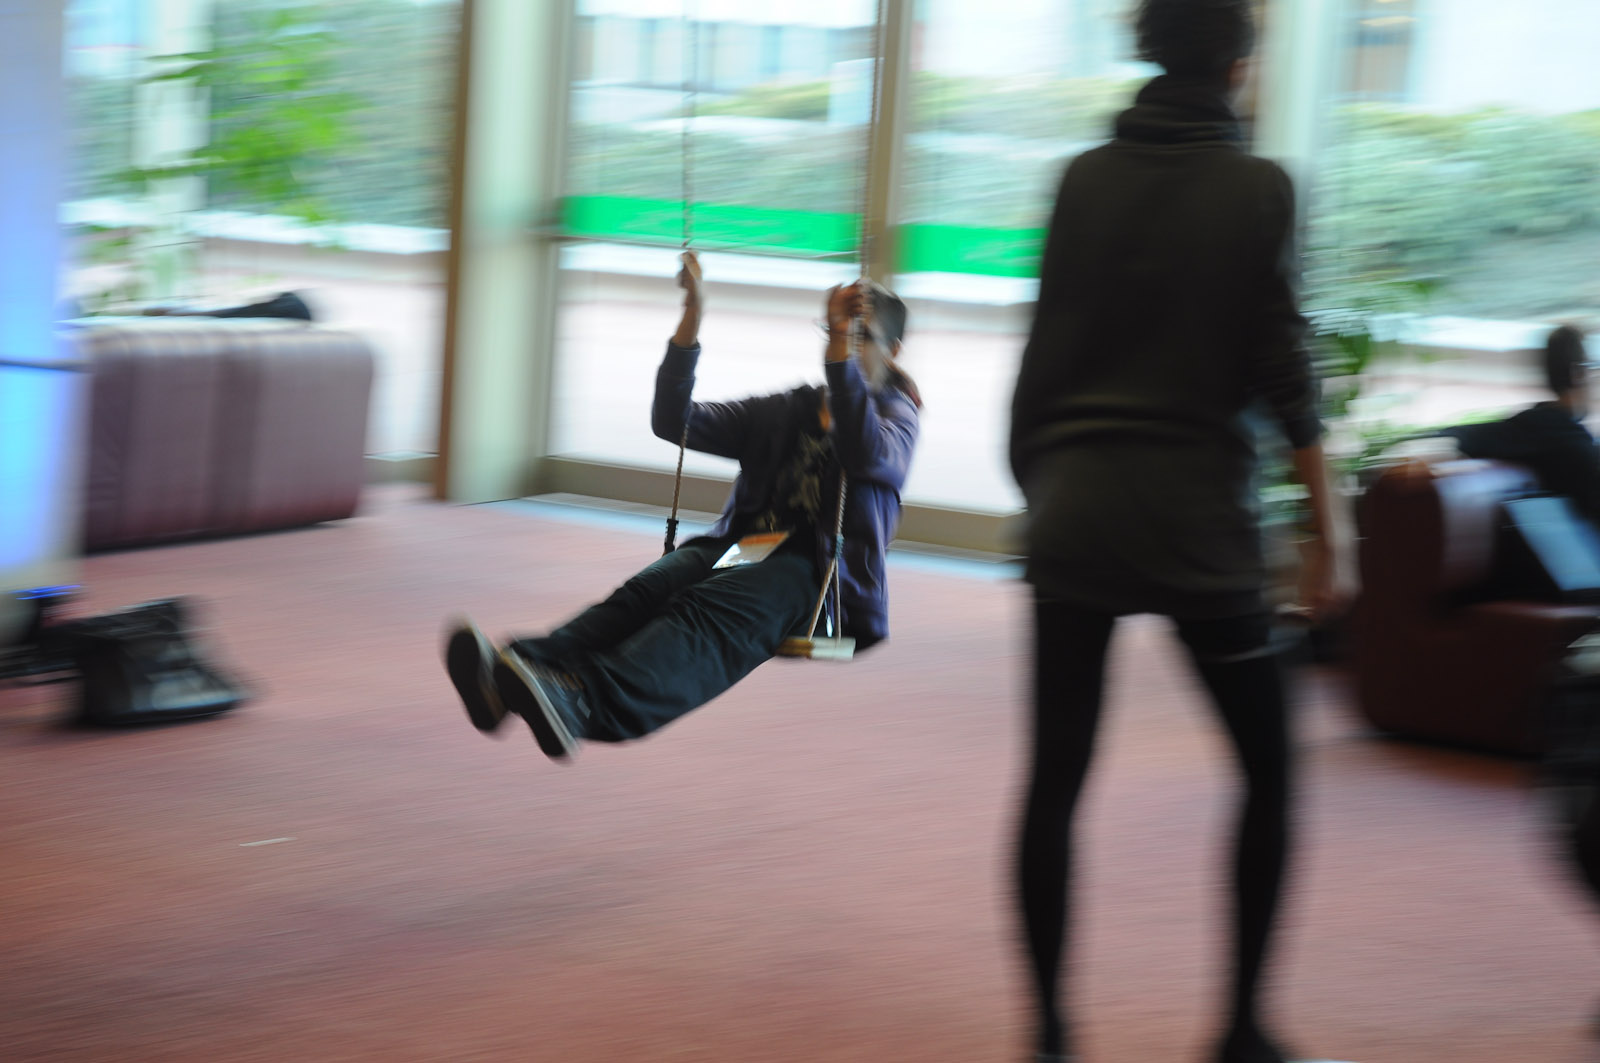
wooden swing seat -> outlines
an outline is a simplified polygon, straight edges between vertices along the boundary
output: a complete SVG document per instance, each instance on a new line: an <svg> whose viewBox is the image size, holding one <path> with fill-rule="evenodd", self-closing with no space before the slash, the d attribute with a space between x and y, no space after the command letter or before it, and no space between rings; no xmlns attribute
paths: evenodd
<svg viewBox="0 0 1600 1063"><path fill-rule="evenodd" d="M776 656L817 660L848 661L852 659L855 651L855 639L850 637L829 638L823 637L792 636L785 639L778 649Z"/></svg>

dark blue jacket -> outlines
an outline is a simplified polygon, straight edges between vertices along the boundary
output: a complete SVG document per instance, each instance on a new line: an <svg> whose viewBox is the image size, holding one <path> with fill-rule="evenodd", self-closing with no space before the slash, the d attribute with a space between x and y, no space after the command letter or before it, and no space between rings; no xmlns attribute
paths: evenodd
<svg viewBox="0 0 1600 1063"><path fill-rule="evenodd" d="M825 364L834 453L849 478L840 578L843 632L862 641L875 641L888 635L886 548L897 530L901 511L900 491L906 479L918 432L918 406L913 385L897 371L883 388L872 389L855 360ZM782 452L785 441L796 438L796 426L817 417L818 388L810 386L729 402L694 402L691 397L700 347L680 348L670 342L658 373L651 428L662 439L677 444L688 416L688 448L737 460L741 469L711 536L740 532L765 509L788 455ZM830 490L814 543L819 573L827 571L836 498Z"/></svg>
<svg viewBox="0 0 1600 1063"><path fill-rule="evenodd" d="M1581 422L1555 402L1543 402L1523 410L1505 420L1451 427L1439 434L1455 438L1462 453L1473 458L1504 460L1524 464L1533 470L1545 491L1569 497L1580 511L1593 522L1600 523L1600 456L1593 437Z"/></svg>

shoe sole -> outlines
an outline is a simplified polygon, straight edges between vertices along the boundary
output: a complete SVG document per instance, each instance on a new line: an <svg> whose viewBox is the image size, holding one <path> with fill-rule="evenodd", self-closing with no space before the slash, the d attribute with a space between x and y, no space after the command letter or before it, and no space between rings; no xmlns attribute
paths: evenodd
<svg viewBox="0 0 1600 1063"><path fill-rule="evenodd" d="M496 655L492 644L472 623L463 623L453 630L447 642L445 656L446 670L465 708L470 721L479 731L487 733L497 730L506 716L506 709L493 684L493 665Z"/></svg>
<svg viewBox="0 0 1600 1063"><path fill-rule="evenodd" d="M528 724L541 751L554 760L569 760L576 751L578 743L563 721L529 666L510 650L504 650L499 654L494 667L494 683L507 709L520 715Z"/></svg>

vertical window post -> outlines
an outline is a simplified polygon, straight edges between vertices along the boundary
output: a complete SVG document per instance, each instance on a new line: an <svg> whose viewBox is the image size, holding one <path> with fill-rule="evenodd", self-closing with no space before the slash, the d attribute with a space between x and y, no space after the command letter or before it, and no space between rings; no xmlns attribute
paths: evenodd
<svg viewBox="0 0 1600 1063"><path fill-rule="evenodd" d="M899 214L899 203L911 59L911 42L916 0L882 0L883 23L876 29L881 53L876 60L884 65L878 75L881 85L877 127L870 131L866 195L868 259L863 265L872 277L888 281L896 264L894 237Z"/></svg>
<svg viewBox="0 0 1600 1063"><path fill-rule="evenodd" d="M1264 7L1264 33L1258 49L1255 94L1257 102L1255 151L1282 164L1296 183L1298 208L1304 213L1309 198L1313 164L1322 144L1329 105L1336 85L1337 66L1343 50L1329 45L1338 40L1345 0L1270 0Z"/></svg>

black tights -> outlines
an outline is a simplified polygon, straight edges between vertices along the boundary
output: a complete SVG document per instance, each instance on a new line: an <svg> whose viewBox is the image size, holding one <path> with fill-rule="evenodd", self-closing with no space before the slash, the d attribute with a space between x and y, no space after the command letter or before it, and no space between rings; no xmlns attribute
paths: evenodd
<svg viewBox="0 0 1600 1063"><path fill-rule="evenodd" d="M1231 1022L1218 1058L1229 1063L1277 1063L1280 1058L1263 1037L1256 1022L1257 987L1280 893L1288 841L1288 790L1289 756L1283 683L1277 654L1270 652L1268 620L1261 615L1206 621L1179 621L1178 629L1233 741L1246 784L1233 865L1234 941ZM1101 707L1105 657L1114 617L1043 597L1036 600L1035 693L1033 760L1021 830L1019 878L1021 903L1038 1007L1040 1052L1062 1054L1070 1050L1070 1035L1060 1009L1060 972L1067 931L1073 811L1090 761Z"/></svg>
<svg viewBox="0 0 1600 1063"><path fill-rule="evenodd" d="M1585 813L1572 831L1572 852L1576 859L1581 876L1592 892L1596 901L1600 901L1600 782L1596 783L1594 796L1590 799Z"/></svg>

